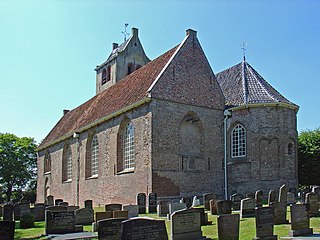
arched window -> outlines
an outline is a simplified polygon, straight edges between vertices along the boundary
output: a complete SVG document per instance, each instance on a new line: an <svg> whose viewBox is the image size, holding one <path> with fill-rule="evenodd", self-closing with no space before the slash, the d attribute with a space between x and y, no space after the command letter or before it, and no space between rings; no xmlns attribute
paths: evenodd
<svg viewBox="0 0 320 240"><path fill-rule="evenodd" d="M49 151L47 150L44 157L44 173L49 173L51 170L51 159Z"/></svg>
<svg viewBox="0 0 320 240"><path fill-rule="evenodd" d="M68 181L70 179L72 179L72 151L70 146L69 145L67 152L67 177Z"/></svg>
<svg viewBox="0 0 320 240"><path fill-rule="evenodd" d="M133 65L134 64L130 63L128 65L127 71L127 75L131 74L133 71Z"/></svg>
<svg viewBox="0 0 320 240"><path fill-rule="evenodd" d="M103 69L102 74L102 85L106 83L107 81L107 73L106 69Z"/></svg>
<svg viewBox="0 0 320 240"><path fill-rule="evenodd" d="M294 152L294 145L291 143L289 143L288 146L288 155L292 155Z"/></svg>
<svg viewBox="0 0 320 240"><path fill-rule="evenodd" d="M66 143L63 150L62 165L62 181L64 182L72 179L72 151L70 145L67 143Z"/></svg>
<svg viewBox="0 0 320 240"><path fill-rule="evenodd" d="M98 157L99 153L98 144L98 139L96 135L95 135L92 140L91 145L91 176L93 176L98 175Z"/></svg>
<svg viewBox="0 0 320 240"><path fill-rule="evenodd" d="M130 169L134 168L135 153L134 142L134 128L132 123L130 121L125 129L123 139L123 149L124 169Z"/></svg>
<svg viewBox="0 0 320 240"><path fill-rule="evenodd" d="M237 124L233 129L231 135L231 154L232 158L241 157L247 156L246 155L246 131L244 127L240 124Z"/></svg>

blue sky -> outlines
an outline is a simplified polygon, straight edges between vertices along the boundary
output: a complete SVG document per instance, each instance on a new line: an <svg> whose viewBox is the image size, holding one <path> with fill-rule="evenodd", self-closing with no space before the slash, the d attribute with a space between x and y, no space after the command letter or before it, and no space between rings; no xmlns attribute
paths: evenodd
<svg viewBox="0 0 320 240"><path fill-rule="evenodd" d="M288 99L301 107L298 113L298 131L320 127L319 98L320 64L320 1L315 0L267 1L262 0L220 1L209 0L115 1L79 0L25 1L4 0L0 2L0 82L1 86L0 101L0 132L7 132L22 136L33 137L39 142L45 137L61 117L64 109L73 109L95 95L95 66L104 62L110 53L112 42L122 43L124 24L129 23L128 32L131 33L131 27L138 27L140 39L149 58L154 59L182 41L188 28L197 30L199 39L214 72L217 73L242 61L241 43L246 42L246 57L248 62L273 86Z"/></svg>

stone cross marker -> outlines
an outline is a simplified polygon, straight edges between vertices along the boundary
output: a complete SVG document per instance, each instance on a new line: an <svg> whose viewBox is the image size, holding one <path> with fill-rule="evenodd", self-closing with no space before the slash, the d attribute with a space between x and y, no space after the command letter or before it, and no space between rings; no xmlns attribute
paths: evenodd
<svg viewBox="0 0 320 240"><path fill-rule="evenodd" d="M257 207L255 210L256 219L255 217L256 226L256 237L252 239L256 240L260 239L277 240L277 235L273 235L274 227L274 211L273 207Z"/></svg>
<svg viewBox="0 0 320 240"><path fill-rule="evenodd" d="M239 231L240 219L240 215L238 214L228 214L224 215L219 215L217 219L218 231L218 239L221 240L238 240L239 238Z"/></svg>
<svg viewBox="0 0 320 240"><path fill-rule="evenodd" d="M291 229L289 232L289 237L302 236L306 235L313 234L313 230L314 229L310 228L310 224L309 217L308 217L305 204L293 204L290 206L291 224Z"/></svg>

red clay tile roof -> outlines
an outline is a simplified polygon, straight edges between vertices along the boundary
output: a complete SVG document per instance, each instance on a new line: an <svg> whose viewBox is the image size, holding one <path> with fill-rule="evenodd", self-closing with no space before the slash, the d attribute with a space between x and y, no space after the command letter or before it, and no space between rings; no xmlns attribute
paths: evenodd
<svg viewBox="0 0 320 240"><path fill-rule="evenodd" d="M100 119L118 111L143 99L148 96L148 89L152 84L161 71L174 53L177 47L173 48L156 59L150 62L146 65L135 71L114 85L98 94L83 104L65 114L59 121L39 146L40 149L45 146L56 140L74 132Z"/></svg>

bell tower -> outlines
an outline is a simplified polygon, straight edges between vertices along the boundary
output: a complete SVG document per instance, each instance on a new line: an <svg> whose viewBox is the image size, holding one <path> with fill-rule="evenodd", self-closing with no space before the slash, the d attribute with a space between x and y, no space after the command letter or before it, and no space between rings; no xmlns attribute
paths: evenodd
<svg viewBox="0 0 320 240"><path fill-rule="evenodd" d="M95 68L96 74L96 94L97 94L115 84L122 79L136 70L143 66L147 64L150 60L146 55L143 48L138 36L138 28L132 28L132 35L121 44L113 43L112 46L112 51L111 53L105 62Z"/></svg>

